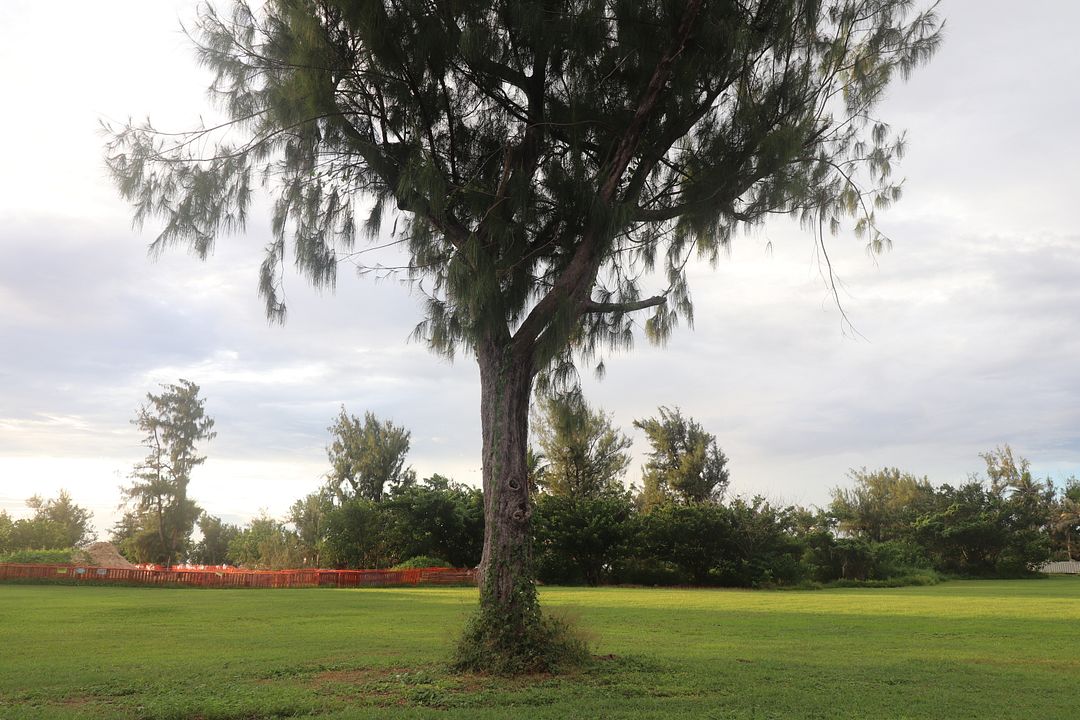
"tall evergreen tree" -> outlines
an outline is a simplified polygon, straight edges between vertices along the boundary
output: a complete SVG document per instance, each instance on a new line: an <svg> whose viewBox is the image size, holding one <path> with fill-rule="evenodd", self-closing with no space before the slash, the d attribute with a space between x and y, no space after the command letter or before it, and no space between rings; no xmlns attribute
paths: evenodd
<svg viewBox="0 0 1080 720"><path fill-rule="evenodd" d="M147 403L141 406L133 423L144 433L143 442L148 455L131 473L132 484L122 489L126 502L132 506L132 516L126 516L114 531L114 535L130 545L128 552L143 561L170 565L185 558L191 534L202 511L187 494L193 469L205 462L205 456L198 455L198 442L215 438L214 420L205 414L205 401L199 397L199 386L182 378L178 383L164 385L160 394L147 393Z"/></svg>
<svg viewBox="0 0 1080 720"><path fill-rule="evenodd" d="M291 237L297 266L318 286L333 286L339 260L364 261L356 248L358 198L369 202L363 235L375 238L386 210L401 211L394 242L408 254L403 264L428 298L417 334L441 354L467 348L480 365L486 531L481 584L481 615L471 635L482 665L510 670L545 664L529 638L546 637L530 569L530 506L526 461L529 398L536 379L565 380L578 360L630 344L637 312L650 311L645 334L656 342L693 315L685 267L695 253L715 261L737 228L783 212L797 215L821 237L850 216L875 250L887 242L876 230L873 211L900 195L889 175L903 142L872 113L890 81L929 58L939 41L938 21L909 0L503 0L465 3L442 0L269 0L256 6L237 0L225 16L205 6L194 29L200 60L215 73L212 94L227 116L226 124L174 136L132 123L114 131L107 158L122 195L134 204L137 221L158 217L165 223L152 251L181 243L205 257L220 233L244 227L253 186L261 176L277 190L277 201L259 287L271 318L285 317L279 272Z"/></svg>

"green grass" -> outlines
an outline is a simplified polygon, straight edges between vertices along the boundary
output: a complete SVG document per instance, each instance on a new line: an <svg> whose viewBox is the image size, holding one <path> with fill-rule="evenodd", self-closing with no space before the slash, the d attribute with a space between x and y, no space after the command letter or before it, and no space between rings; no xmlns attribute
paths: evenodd
<svg viewBox="0 0 1080 720"><path fill-rule="evenodd" d="M665 717L747 718L1080 718L1080 577L1045 580L952 582L928 587L781 592L714 590L544 588L544 607L570 616L590 633L598 657L592 666L567 676L511 680L451 675L443 668L453 639L475 602L476 590L463 588L260 590L218 590L0 585L0 718L256 718L316 715L321 718L431 717L436 718L620 718Z"/></svg>

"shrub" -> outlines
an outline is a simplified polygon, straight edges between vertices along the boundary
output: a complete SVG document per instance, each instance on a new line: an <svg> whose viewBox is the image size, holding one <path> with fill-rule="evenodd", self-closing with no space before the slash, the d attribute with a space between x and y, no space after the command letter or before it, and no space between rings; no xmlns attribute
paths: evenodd
<svg viewBox="0 0 1080 720"><path fill-rule="evenodd" d="M68 564L73 562L73 556L76 551L72 548L65 549L39 550L23 550L0 554L0 563L39 564Z"/></svg>
<svg viewBox="0 0 1080 720"><path fill-rule="evenodd" d="M421 555L410 558L392 567L392 569L397 570L431 568L448 568L452 567L449 563L442 559L430 556Z"/></svg>

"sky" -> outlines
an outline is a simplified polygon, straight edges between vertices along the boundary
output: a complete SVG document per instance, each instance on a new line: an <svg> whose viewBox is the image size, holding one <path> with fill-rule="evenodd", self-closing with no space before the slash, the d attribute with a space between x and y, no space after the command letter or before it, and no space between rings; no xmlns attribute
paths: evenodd
<svg viewBox="0 0 1080 720"><path fill-rule="evenodd" d="M788 503L824 504L851 468L895 466L939 483L960 483L983 466L978 454L1008 442L1042 476L1080 475L1080 234L1074 218L1080 179L1079 55L1072 50L1080 5L1070 1L945 0L945 42L932 62L892 89L877 115L907 132L908 152L897 172L906 179L903 201L878 218L895 247L874 259L850 233L828 240L845 310L858 333L847 330L822 276L812 237L783 219L739 236L717 266L691 267L696 327L678 329L664 348L639 339L632 351L607 358L604 379L582 372L585 396L634 439L635 461L626 479L636 482L647 446L632 422L674 405L703 424L730 458L733 493ZM223 238L205 263L178 250L151 262L145 253L155 228L133 229L130 212L105 176L100 122L149 116L161 129L185 129L211 113L204 93L210 79L196 64L180 26L194 16L194 3L176 0L4 1L0 2L0 73L5 99L0 132L0 509L25 517L25 498L65 490L92 512L102 537L119 515L120 487L144 453L131 420L147 392L183 377L199 384L218 433L188 491L207 512L238 523L264 512L277 516L324 481L329 425L342 405L356 415L370 410L412 430L410 463L421 477L437 472L470 484L480 483L479 377L473 361L465 356L450 364L409 339L421 301L400 281L358 278L343 268L335 292L316 292L298 277L287 277L288 323L268 326L256 291L258 264L270 231L264 216L254 217L243 234Z"/></svg>

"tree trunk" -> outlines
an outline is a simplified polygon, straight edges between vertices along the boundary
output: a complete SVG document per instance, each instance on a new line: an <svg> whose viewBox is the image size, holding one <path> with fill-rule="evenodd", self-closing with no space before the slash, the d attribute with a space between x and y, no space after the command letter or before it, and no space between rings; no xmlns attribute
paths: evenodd
<svg viewBox="0 0 1080 720"><path fill-rule="evenodd" d="M539 620L539 609L532 573L530 518L532 513L527 480L528 418L533 375L531 365L514 357L508 346L489 343L477 349L481 383L481 412L483 443L483 484L485 511L484 547L480 567L480 614L498 623L497 633L509 648Z"/></svg>

